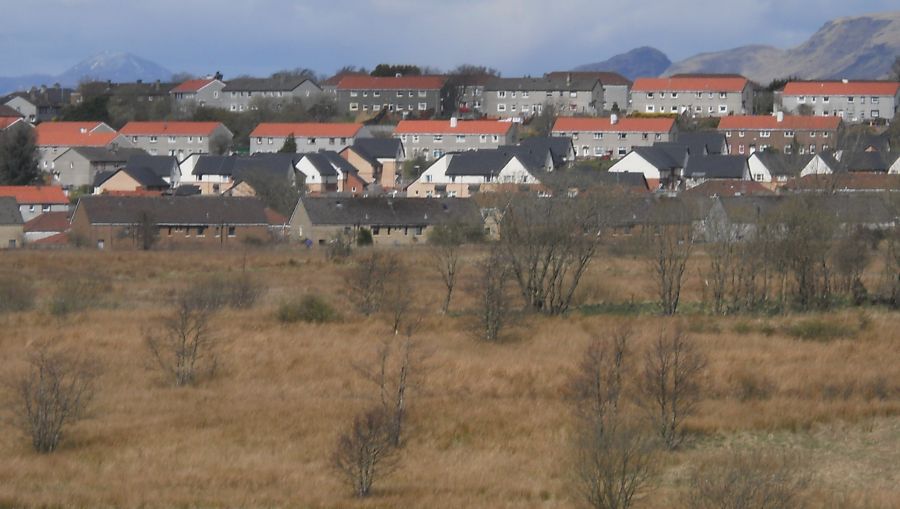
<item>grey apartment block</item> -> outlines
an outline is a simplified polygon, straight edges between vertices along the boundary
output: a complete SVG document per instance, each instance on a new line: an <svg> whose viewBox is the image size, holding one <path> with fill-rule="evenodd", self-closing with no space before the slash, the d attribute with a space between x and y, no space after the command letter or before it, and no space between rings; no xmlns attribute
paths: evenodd
<svg viewBox="0 0 900 509"><path fill-rule="evenodd" d="M409 115L417 115L429 112L439 115L444 111L445 87L443 80L438 83L427 85L419 85L414 81L409 82L399 81L395 84L376 81L369 83L364 79L353 79L350 84L344 83L352 77L343 79L336 90L337 107L339 112L354 115L378 114L383 108L393 112ZM397 78L398 81L406 78Z"/></svg>
<svg viewBox="0 0 900 509"><path fill-rule="evenodd" d="M631 92L631 106L629 111L639 113L662 114L680 114L687 113L699 117L736 115L751 114L753 106L753 88L748 80L741 78L711 78L707 80L700 78L691 78L687 80L673 79L640 79L636 81ZM734 80L742 81L743 85L734 86Z"/></svg>
<svg viewBox="0 0 900 509"><path fill-rule="evenodd" d="M598 79L590 78L496 78L489 81L484 87L483 111L487 116L505 119L525 118L541 113L546 104L554 105L559 116L588 115L597 115L602 107L603 101L603 89Z"/></svg>
<svg viewBox="0 0 900 509"><path fill-rule="evenodd" d="M224 82L218 79L203 79L199 80L190 80L179 85L170 91L170 95L173 97L176 107L182 111L194 107L212 107L223 108L224 97L222 91L226 85Z"/></svg>
<svg viewBox="0 0 900 509"><path fill-rule="evenodd" d="M546 74L545 77L553 79L598 79L601 84L603 92L603 103L597 108L604 114L611 113L615 105L619 111L623 112L627 111L630 100L630 94L632 82L618 73L606 71L557 71Z"/></svg>
<svg viewBox="0 0 900 509"><path fill-rule="evenodd" d="M407 132L399 134L395 133L394 137L400 140L405 148L407 156L413 158L421 155L428 161L436 160L448 153L472 151L483 149L496 149L501 146L516 144L516 129L512 125L504 135L495 131L482 133L462 132L455 133L452 129L443 130L436 132L425 130L421 132Z"/></svg>
<svg viewBox="0 0 900 509"><path fill-rule="evenodd" d="M900 107L900 84L881 82L850 82L794 82L787 85L782 93L776 96L776 108L780 107L786 112L798 114L802 108L808 109L811 114L818 116L838 116L846 122L857 123L880 119L890 121L895 117Z"/></svg>
<svg viewBox="0 0 900 509"><path fill-rule="evenodd" d="M174 133L163 129L151 131L134 132L130 131L126 132L127 126L122 131L123 135L131 142L134 147L142 149L150 155L163 155L174 156L180 161L192 154L212 154L212 139L218 136L224 136L230 141L233 135L223 124L219 124L216 128L210 131L198 131L190 134Z"/></svg>
<svg viewBox="0 0 900 509"><path fill-rule="evenodd" d="M291 101L297 99L301 100L305 104L309 104L317 98L322 92L321 88L312 81L305 78L293 78L289 79L267 78L263 79L251 78L240 78L228 81L222 91L222 99L219 106L232 111L245 111L251 109L253 101Z"/></svg>
<svg viewBox="0 0 900 509"><path fill-rule="evenodd" d="M74 147L65 151L54 160L52 173L55 181L65 189L68 189L91 185L97 173L114 171L125 166L130 156L147 154L141 149L123 148L85 147Z"/></svg>

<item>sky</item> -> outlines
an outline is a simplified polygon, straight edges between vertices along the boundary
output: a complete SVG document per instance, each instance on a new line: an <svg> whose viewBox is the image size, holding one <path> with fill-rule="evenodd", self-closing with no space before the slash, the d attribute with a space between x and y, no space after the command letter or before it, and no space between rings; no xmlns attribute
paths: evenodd
<svg viewBox="0 0 900 509"><path fill-rule="evenodd" d="M220 71L227 77L240 74L267 75L277 70L305 67L327 75L345 65L372 67L379 62L424 64L446 70L467 62L497 68L506 76L535 75L602 60L640 46L655 46L675 61L706 51L716 51L749 44L764 44L785 48L801 43L831 18L897 10L896 0L756 0L735 3L727 0L617 0L89 0L0 0L3 21L0 33L0 77L34 73L57 74L86 58L105 51L134 53L172 71L205 74Z"/></svg>

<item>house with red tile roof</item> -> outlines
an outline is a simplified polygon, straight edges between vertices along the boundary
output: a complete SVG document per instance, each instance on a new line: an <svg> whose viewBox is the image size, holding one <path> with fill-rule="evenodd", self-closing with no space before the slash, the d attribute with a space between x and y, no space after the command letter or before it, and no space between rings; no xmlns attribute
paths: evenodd
<svg viewBox="0 0 900 509"><path fill-rule="evenodd" d="M629 117L621 118L616 115L605 117L559 117L553 125L551 136L571 136L578 157L592 157L617 159L624 156L635 147L651 146L655 143L674 141L677 133L674 119L665 117L647 118Z"/></svg>
<svg viewBox="0 0 900 509"><path fill-rule="evenodd" d="M18 204L20 212L24 221L28 221L48 212L68 212L69 201L61 187L57 186L0 186L0 197L13 197Z"/></svg>
<svg viewBox="0 0 900 509"><path fill-rule="evenodd" d="M194 79L188 80L180 84L171 90L170 94L179 109L185 110L192 106L201 106L221 107L223 96L222 91L226 84L217 76L198 79Z"/></svg>
<svg viewBox="0 0 900 509"><path fill-rule="evenodd" d="M416 76L376 77L364 75L344 75L335 87L336 98L339 112L359 117L374 116L385 110L405 116L438 116L444 111L444 102L447 97L447 78L443 76Z"/></svg>
<svg viewBox="0 0 900 509"><path fill-rule="evenodd" d="M13 108L0 103L0 132L15 124L20 123L31 126L30 124L24 120L24 116L19 112Z"/></svg>
<svg viewBox="0 0 900 509"><path fill-rule="evenodd" d="M120 130L120 134L127 138L135 147L143 149L151 155L167 155L176 157L180 162L192 154L222 153L229 150L233 136L230 130L223 124L219 122L161 121L133 121L128 123Z"/></svg>
<svg viewBox="0 0 900 509"><path fill-rule="evenodd" d="M853 123L875 120L891 121L897 113L900 106L900 82L878 81L859 81L842 80L838 81L798 81L788 82L780 94L780 102L784 111L798 113L803 109L816 116L836 116Z"/></svg>
<svg viewBox="0 0 900 509"><path fill-rule="evenodd" d="M294 135L298 153L315 152L321 150L340 151L349 146L358 138L370 137L367 129L360 123L260 123L250 134L250 154L262 152L278 152L282 147L289 136Z"/></svg>
<svg viewBox="0 0 900 509"><path fill-rule="evenodd" d="M410 157L422 156L429 161L438 159L447 153L486 149L495 149L501 146L515 144L516 128L513 122L494 120L460 120L452 118L448 120L403 120L398 124L392 136L400 140Z"/></svg>
<svg viewBox="0 0 900 509"><path fill-rule="evenodd" d="M35 127L36 143L38 148L40 169L50 173L53 169L53 163L56 158L68 149L75 147L89 147L108 148L119 147L126 148L132 146L130 142L105 123L93 121L81 122L43 122Z"/></svg>
<svg viewBox="0 0 900 509"><path fill-rule="evenodd" d="M780 112L774 115L728 116L719 120L718 131L725 135L730 154L735 155L750 154L758 150L770 149L787 154L815 154L833 148L836 144L839 131L841 127L841 117L823 117L788 115Z"/></svg>
<svg viewBox="0 0 900 509"><path fill-rule="evenodd" d="M69 219L67 210L57 212L46 212L24 223L24 239L26 244L29 244L52 237L57 236L69 230Z"/></svg>
<svg viewBox="0 0 900 509"><path fill-rule="evenodd" d="M741 76L729 75L689 75L680 77L658 78L638 78L632 86L630 111L644 113L684 114L688 113L695 117L725 116L738 114L742 115L752 113L753 103L753 88L749 80Z"/></svg>

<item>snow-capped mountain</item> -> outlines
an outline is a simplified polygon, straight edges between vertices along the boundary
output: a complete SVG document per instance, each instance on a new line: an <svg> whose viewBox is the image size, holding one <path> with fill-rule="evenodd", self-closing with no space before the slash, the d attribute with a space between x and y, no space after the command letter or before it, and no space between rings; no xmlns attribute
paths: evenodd
<svg viewBox="0 0 900 509"><path fill-rule="evenodd" d="M149 81L159 80L164 81L171 79L172 72L155 63L132 54L121 52L105 52L84 60L59 75L37 75L14 77L0 77L0 95L17 90L26 89L32 86L49 85L57 83L63 86L74 87L82 80L87 79L102 81L125 82L133 82L138 80Z"/></svg>

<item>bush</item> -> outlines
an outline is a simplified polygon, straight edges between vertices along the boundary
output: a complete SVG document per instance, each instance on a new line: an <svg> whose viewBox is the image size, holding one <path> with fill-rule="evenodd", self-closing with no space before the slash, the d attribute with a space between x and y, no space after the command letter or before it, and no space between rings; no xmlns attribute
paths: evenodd
<svg viewBox="0 0 900 509"><path fill-rule="evenodd" d="M796 338L809 341L829 341L833 340L853 337L856 331L852 327L831 321L819 319L807 319L785 327L787 334Z"/></svg>
<svg viewBox="0 0 900 509"><path fill-rule="evenodd" d="M334 310L326 301L319 297L314 295L308 295L296 301L282 303L279 307L277 313L278 320L284 323L294 323L300 321L312 323L324 323L333 321L337 318L337 314Z"/></svg>
<svg viewBox="0 0 900 509"><path fill-rule="evenodd" d="M248 309L253 307L265 291L265 286L254 280L246 271L237 276L217 276L204 279L198 281L184 291L181 298L198 308L212 311L226 307L234 309Z"/></svg>
<svg viewBox="0 0 900 509"><path fill-rule="evenodd" d="M24 311L31 309L34 305L35 293L30 281L22 277L14 275L4 275L0 277L0 313Z"/></svg>
<svg viewBox="0 0 900 509"><path fill-rule="evenodd" d="M110 283L98 275L90 274L78 274L62 280L56 289L49 303L49 311L53 316L61 317L71 313L83 311L100 305L102 301L102 296L110 290Z"/></svg>
<svg viewBox="0 0 900 509"><path fill-rule="evenodd" d="M358 231L356 240L357 246L369 246L373 244L373 238L372 234L370 230L366 228L360 228Z"/></svg>

